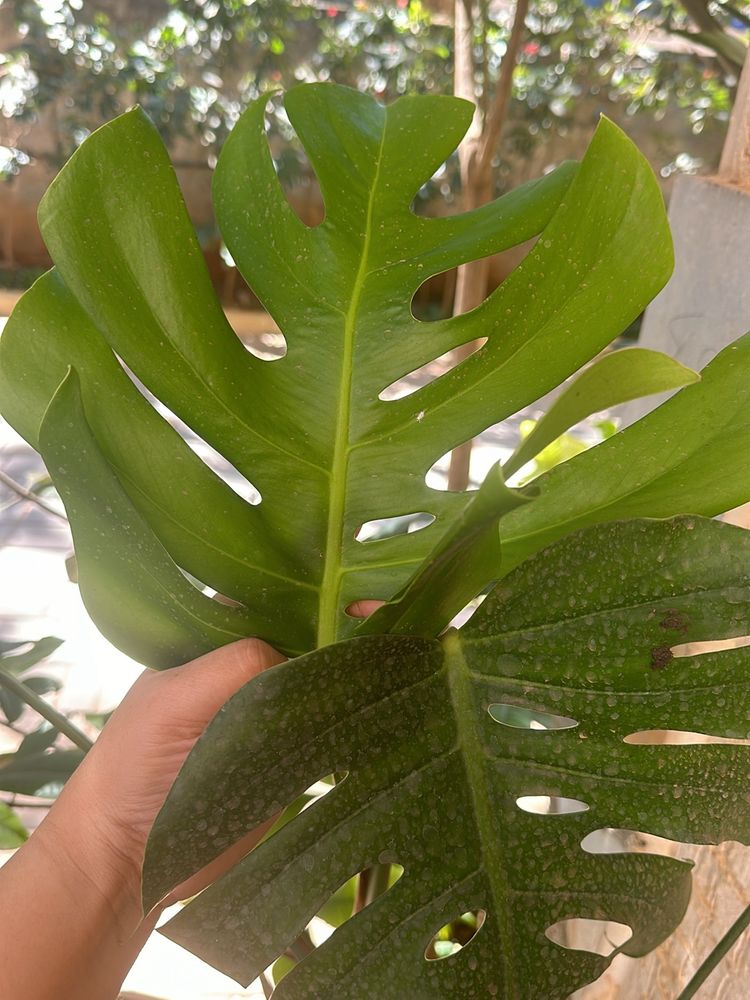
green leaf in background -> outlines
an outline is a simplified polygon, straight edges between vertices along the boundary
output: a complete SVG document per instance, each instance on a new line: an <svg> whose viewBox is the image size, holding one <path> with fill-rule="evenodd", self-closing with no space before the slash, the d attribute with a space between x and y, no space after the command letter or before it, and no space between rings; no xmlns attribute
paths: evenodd
<svg viewBox="0 0 750 1000"><path fill-rule="evenodd" d="M611 352L596 360L566 386L514 452L503 464L503 474L507 480L550 444L580 421L600 411L631 400L667 390L676 389L699 380L698 375L672 358L659 352L640 348L631 348Z"/></svg>
<svg viewBox="0 0 750 1000"><path fill-rule="evenodd" d="M13 693L0 687L0 711L8 723L13 723L17 721L23 712L25 707L25 703Z"/></svg>
<svg viewBox="0 0 750 1000"><path fill-rule="evenodd" d="M571 433L565 433L556 439L534 457L530 466L521 481L523 483L531 482L539 475L587 450L594 445L585 441ZM525 420L520 423L519 428L521 436L532 432L536 422L532 420Z"/></svg>
<svg viewBox="0 0 750 1000"><path fill-rule="evenodd" d="M676 746L625 742L636 733L666 729L733 739L750 737L750 651L747 646L675 659L670 647L750 633L750 535L739 528L699 518L602 524L566 538L519 566L498 585L463 631L449 631L441 642L405 636L365 636L338 643L263 673L229 701L198 741L155 823L145 858L145 892L151 904L326 773L347 774L331 792L293 819L171 920L165 933L244 985L272 963L345 880L374 863L399 863L405 870L400 880L285 976L277 991L278 1000L363 997L426 1000L503 996L531 1000L563 998L603 972L611 958L562 948L545 933L560 922L579 917L625 923L633 933L616 951L642 956L667 936L683 916L690 892L690 865L657 853L594 854L581 845L591 833L610 828L638 831L689 843L750 840L750 749L724 742ZM424 951L442 926L479 909L487 916L468 946L441 961L427 961ZM524 714L546 726L518 725Z"/></svg>
<svg viewBox="0 0 750 1000"><path fill-rule="evenodd" d="M0 754L0 790L21 794L54 797L84 758L83 751L77 750L56 750L52 752L37 752L25 754Z"/></svg>
<svg viewBox="0 0 750 1000"><path fill-rule="evenodd" d="M28 833L20 818L7 804L0 802L0 850L14 849L21 846L28 838Z"/></svg>
<svg viewBox="0 0 750 1000"><path fill-rule="evenodd" d="M296 964L295 960L283 954L273 965L271 972L274 985L276 985L294 968Z"/></svg>
<svg viewBox="0 0 750 1000"><path fill-rule="evenodd" d="M264 97L249 108L231 132L214 175L215 209L226 243L240 270L285 335L288 353L278 361L262 361L245 351L220 310L161 140L137 108L91 135L54 182L40 207L40 226L57 267L23 297L0 339L0 393L6 418L34 445L49 401L71 366L79 375L82 410L68 389L55 402L55 427L48 418L41 447L58 487L81 436L98 469L77 487L69 475L63 484L76 542L81 587L100 627L127 652L149 663L171 664L229 638L171 611L140 633L131 627L141 598L130 590L136 550L153 578L185 572L246 609L235 617L247 634L257 634L292 654L352 633L346 606L362 598L392 599L460 516L470 497L428 489L424 474L444 452L548 392L596 355L640 313L671 273L672 252L661 196L649 165L616 126L602 120L580 167L569 164L473 212L449 218L418 218L411 205L420 187L452 152L471 120L472 106L452 97L406 96L385 108L364 94L334 85L308 85L289 91L284 105L321 183L326 211L324 223L309 229L294 215L279 184L264 131ZM540 238L518 269L475 311L450 319L420 323L411 312L412 297L428 277L535 237ZM133 385L118 359L165 405L222 455L261 493L260 504L247 504L205 467ZM402 399L379 398L390 384L450 349L479 338L487 343L459 367ZM355 538L362 524L419 512L435 517L425 530L363 542Z"/></svg>
<svg viewBox="0 0 750 1000"><path fill-rule="evenodd" d="M61 645L63 640L52 636L48 636L32 642L21 641L10 644L0 654L0 668L16 676L28 670L50 655ZM32 647L19 653L15 651L26 646Z"/></svg>
<svg viewBox="0 0 750 1000"><path fill-rule="evenodd" d="M50 724L45 722L36 730L24 737L16 752L21 755L30 754L38 754L52 747L56 740L59 732Z"/></svg>
<svg viewBox="0 0 750 1000"><path fill-rule="evenodd" d="M668 518L679 512L713 517L750 500L750 485L746 457L750 452L750 333L723 350L701 373L701 381L687 386L636 423L533 481L540 493L533 503L509 513L498 525L503 546L503 573L556 539L591 524L634 517Z"/></svg>
<svg viewBox="0 0 750 1000"><path fill-rule="evenodd" d="M63 641L50 635L34 642L18 641L4 641L0 643L0 673L6 672L13 677L19 677L55 651ZM14 723L19 719L25 708L25 702L14 692L0 686L0 710L7 722ZM51 678L37 676L23 679L25 684L40 693L56 689L58 682Z"/></svg>

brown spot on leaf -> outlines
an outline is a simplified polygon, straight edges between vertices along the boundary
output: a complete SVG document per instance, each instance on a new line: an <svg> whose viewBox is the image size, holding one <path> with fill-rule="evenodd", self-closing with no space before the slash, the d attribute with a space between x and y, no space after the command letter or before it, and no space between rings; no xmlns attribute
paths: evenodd
<svg viewBox="0 0 750 1000"><path fill-rule="evenodd" d="M664 669L673 657L672 650L667 646L660 646L652 649L650 667L654 670L659 670Z"/></svg>
<svg viewBox="0 0 750 1000"><path fill-rule="evenodd" d="M682 613L675 609L669 609L660 623L660 627L666 630L676 631L685 634L688 630L689 624L687 619Z"/></svg>

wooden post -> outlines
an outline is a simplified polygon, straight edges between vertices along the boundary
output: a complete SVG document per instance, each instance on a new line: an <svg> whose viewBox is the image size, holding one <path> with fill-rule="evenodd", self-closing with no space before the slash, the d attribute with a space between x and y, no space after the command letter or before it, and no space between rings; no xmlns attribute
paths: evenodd
<svg viewBox="0 0 750 1000"><path fill-rule="evenodd" d="M671 280L647 310L640 337L640 345L666 352L693 368L702 368L721 350L750 329L750 285L747 280L747 262L750 258L750 49L742 72L718 173L711 177L682 176L676 179L669 207L669 216L675 247L675 269ZM663 396L629 404L624 417L625 422L632 422L663 401Z"/></svg>
<svg viewBox="0 0 750 1000"><path fill-rule="evenodd" d="M748 49L742 72L719 167L719 178L726 183L742 187L750 187L750 47Z"/></svg>

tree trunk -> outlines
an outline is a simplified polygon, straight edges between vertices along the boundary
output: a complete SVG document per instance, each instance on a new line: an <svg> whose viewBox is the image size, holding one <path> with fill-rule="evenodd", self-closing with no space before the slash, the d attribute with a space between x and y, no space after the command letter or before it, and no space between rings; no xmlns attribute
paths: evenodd
<svg viewBox="0 0 750 1000"><path fill-rule="evenodd" d="M477 108L469 130L458 151L462 192L461 209L468 212L491 200L493 193L493 160L502 128L506 119L512 93L512 81L530 0L517 0L507 48L502 63L495 91L484 121ZM471 0L456 0L454 19L454 94L476 103L473 34L473 5ZM486 296L490 258L484 258L458 267L453 312L454 316L470 311L480 305ZM472 442L468 441L455 448L451 456L448 480L448 490L463 490L468 486ZM476 342L458 346L452 355L455 362L463 361L476 350Z"/></svg>

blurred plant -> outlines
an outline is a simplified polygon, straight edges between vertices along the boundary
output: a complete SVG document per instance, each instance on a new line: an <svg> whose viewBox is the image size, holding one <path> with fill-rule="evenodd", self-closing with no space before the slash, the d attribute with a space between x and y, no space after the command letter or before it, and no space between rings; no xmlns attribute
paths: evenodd
<svg viewBox="0 0 750 1000"><path fill-rule="evenodd" d="M210 164L244 108L263 91L300 82L333 80L366 90L387 101L407 91L451 92L453 68L453 31L443 5L415 0L375 3L359 0L324 4L305 0L175 0L128 4L126 17L116 16L108 0L84 4L79 0L24 0L15 5L20 41L0 55L0 108L5 117L24 124L47 109L55 120L57 147L48 154L24 148L20 137L0 150L0 174L10 178L33 158L46 158L60 166L96 125L137 102L145 108L169 144L185 136L199 139ZM697 132L709 121L726 119L750 21L750 4L665 1L633 5L625 0L536 0L529 5L524 40L514 81L511 121L495 164L506 170L508 158L527 155L544 132L566 130L579 100L586 95L622 105L628 114L644 112L660 117L671 104L683 109ZM483 3L469 4L475 49L475 97L486 104L508 45L513 6ZM280 106L270 118L270 132L278 138L273 151L281 178L291 184L304 173L305 163ZM452 170L427 189L450 199L458 183ZM674 43L676 34L698 44Z"/></svg>
<svg viewBox="0 0 750 1000"><path fill-rule="evenodd" d="M599 440L587 441L573 433L567 432L561 435L539 452L531 462L527 471L521 480L525 483L529 481L583 452L611 436L616 432L617 428L615 424L607 419L593 423L593 430L597 433ZM521 422L520 431L523 439L529 437L539 421L529 419Z"/></svg>
<svg viewBox="0 0 750 1000"><path fill-rule="evenodd" d="M32 0L17 5L21 42L0 58L0 102L5 116L27 121L51 105L59 121L58 148L52 158L60 165L96 124L139 102L169 143L183 136L198 136L209 163L247 104L265 90L302 81L336 79L389 97L410 89L446 88L449 27L434 20L419 0L377 6L367 3L321 5L290 0L263 0L249 5L239 0L172 0L163 4L131 5L126 24L108 14L105 2L87 6L67 0L43 3ZM295 152L279 151L280 170L294 179L299 170ZM282 112L271 121L275 131L287 139L291 130ZM16 155L10 172L16 172L21 161Z"/></svg>
<svg viewBox="0 0 750 1000"><path fill-rule="evenodd" d="M91 741L70 720L51 705L43 696L60 689L60 682L54 677L36 672L37 665L58 648L62 640L54 637L46 637L34 642L0 640L0 726L22 738L15 752L0 754L0 791L11 793L8 799L0 799L0 848L17 847L26 837L25 827L13 808L17 795L54 799L91 745ZM60 748L57 743L61 734L73 743L76 749ZM40 718L30 728L26 717L29 709Z"/></svg>

